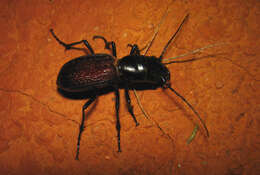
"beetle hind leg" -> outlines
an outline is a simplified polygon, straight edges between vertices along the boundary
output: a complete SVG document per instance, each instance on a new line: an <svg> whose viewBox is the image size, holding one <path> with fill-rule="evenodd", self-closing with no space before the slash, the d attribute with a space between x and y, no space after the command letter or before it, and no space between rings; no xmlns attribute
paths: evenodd
<svg viewBox="0 0 260 175"><path fill-rule="evenodd" d="M80 146L81 136L83 131L85 127L84 125L85 117L85 109L87 109L89 105L90 105L95 101L96 97L95 95L94 97L92 97L83 105L82 110L82 119L81 124L79 128L79 132L77 144L77 148L76 155L75 159L78 160L79 160L79 152Z"/></svg>

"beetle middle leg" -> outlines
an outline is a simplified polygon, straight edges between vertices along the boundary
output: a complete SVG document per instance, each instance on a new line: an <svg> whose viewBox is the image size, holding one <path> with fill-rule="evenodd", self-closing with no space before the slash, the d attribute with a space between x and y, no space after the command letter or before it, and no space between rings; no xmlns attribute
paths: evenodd
<svg viewBox="0 0 260 175"><path fill-rule="evenodd" d="M81 40L81 41L68 44L65 43L58 38L53 31L53 29L50 29L50 31L52 35L57 41L58 43L65 47L65 50L74 49L78 49L72 46L74 46L79 44L84 43L84 45L88 48L92 55L93 53L94 55L94 51L90 45L87 40Z"/></svg>
<svg viewBox="0 0 260 175"><path fill-rule="evenodd" d="M80 142L82 133L84 129L85 113L85 109L87 109L89 105L90 105L95 101L96 97L95 95L94 97L92 97L83 105L82 110L82 119L81 124L79 128L79 132L77 146L76 156L75 159L78 160L79 160L79 156Z"/></svg>
<svg viewBox="0 0 260 175"><path fill-rule="evenodd" d="M115 42L113 41L108 42L103 36L96 35L98 36L94 36L93 39L93 40L98 39L102 39L104 41L105 45L105 49L107 49L111 51L112 51L113 56L116 58L117 58L116 47Z"/></svg>

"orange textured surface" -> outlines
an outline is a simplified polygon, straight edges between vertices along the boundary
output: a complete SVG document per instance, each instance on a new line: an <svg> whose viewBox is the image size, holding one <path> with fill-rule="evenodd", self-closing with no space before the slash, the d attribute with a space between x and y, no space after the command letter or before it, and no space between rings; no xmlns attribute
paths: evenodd
<svg viewBox="0 0 260 175"><path fill-rule="evenodd" d="M259 55L260 51L260 0L245 0L217 1L203 0L198 2L191 0L181 1L159 0L149 1L127 0L95 0L91 1L81 0L76 1L62 0L39 1L35 0L0 0L1 27L0 52L0 174L10 175L35 174L74 174L166 174L215 174L236 175L240 174L255 175L260 172L260 141L259 137L260 93ZM86 100L73 100L62 97L56 90L56 80L58 72L63 64L73 58L84 53L77 51L67 51L55 41L49 33L49 29L53 28L57 35L66 43L86 39L90 42L96 52L106 52L102 41L92 41L92 35L101 35L116 42L119 59L129 53L128 43L136 43L142 48L150 41L158 24L168 7L168 15L162 24L148 55L159 55L167 41L176 30L185 15L189 13L190 17L167 52L166 59L210 44L226 42L226 44L203 51L198 57L206 57L198 61L169 65L172 86L184 96L199 112L205 121L211 136L205 139L204 133L199 131L191 144L187 145L186 140L190 135L194 127L192 120L196 119L190 109L172 93L161 89L138 92L143 106L150 115L151 119L146 119L140 110L132 91L131 95L134 111L140 124L137 128L126 108L123 94L121 89L121 109L120 107L122 153L117 153L117 142L115 124L114 93L101 96L92 108L87 119L81 142L80 161L74 160L82 106Z"/></svg>

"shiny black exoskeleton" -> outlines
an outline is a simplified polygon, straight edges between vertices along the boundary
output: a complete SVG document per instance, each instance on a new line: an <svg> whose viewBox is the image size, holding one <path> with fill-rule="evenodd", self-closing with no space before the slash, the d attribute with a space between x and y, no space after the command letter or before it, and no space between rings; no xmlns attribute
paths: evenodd
<svg viewBox="0 0 260 175"><path fill-rule="evenodd" d="M161 63L161 59L152 56L134 55L130 53L130 55L126 56L121 59L118 60L117 65L118 70L119 74L119 77L123 84L127 84L128 87L135 89L155 89L159 87L165 87L169 85L170 77L170 73L167 67ZM138 49L136 45L134 46Z"/></svg>
<svg viewBox="0 0 260 175"><path fill-rule="evenodd" d="M90 54L76 58L64 64L59 73L57 80L57 85L60 90L71 93L84 92L90 92L90 99L83 105L82 112L82 119L79 131L77 146L76 158L78 160L81 136L84 129L85 113L85 109L87 109L89 105L93 103L100 94L103 89L110 88L115 92L116 124L118 143L118 151L121 152L120 139L120 134L119 105L119 88L123 88L125 91L125 96L127 103L128 110L137 125L139 125L133 112L129 95L129 89L139 89L143 90L148 89L155 89L160 87L169 89L182 99L193 111L198 116L205 128L208 135L208 131L199 115L189 103L177 92L170 86L170 73L167 67L162 62L162 58L169 44L175 36L184 22L188 15L187 15L178 30L168 42L159 58L158 57L141 55L138 47L136 44L132 45L128 44L131 48L130 54L118 60L117 61L116 46L113 41L108 42L103 36L94 36L93 39L102 39L105 44L105 48L111 51L113 55L105 54L96 54L90 45L87 40L67 44L60 40L54 33L52 29L50 31L52 35L66 50L73 49L78 49L73 46L83 43L89 50Z"/></svg>
<svg viewBox="0 0 260 175"><path fill-rule="evenodd" d="M161 63L161 59L154 57L140 55L140 51L137 45L133 45L131 50L130 55L123 57L122 59L116 60L116 47L113 41L107 43L106 39L100 36L95 36L94 39L99 38L104 40L105 44L105 48L111 50L113 54L113 56L106 54L95 54L92 48L88 42L84 40L70 44L66 44L59 39L58 38L51 29L51 33L58 42L65 47L66 50L73 49L73 46L82 43L84 43L91 53L90 55L82 56L65 63L58 74L57 83L58 88L67 92L84 92L91 91L93 94L83 107L82 110L82 119L78 139L76 158L78 160L80 141L81 135L84 129L85 112L84 111L99 95L99 93L102 89L110 87L114 89L116 100L116 113L117 117L116 128L118 132L118 151L121 152L120 139L120 134L119 107L119 88L125 88L125 94L128 110L137 125L139 125L133 112L129 95L129 89L155 89L159 87L169 86L170 73L166 66Z"/></svg>

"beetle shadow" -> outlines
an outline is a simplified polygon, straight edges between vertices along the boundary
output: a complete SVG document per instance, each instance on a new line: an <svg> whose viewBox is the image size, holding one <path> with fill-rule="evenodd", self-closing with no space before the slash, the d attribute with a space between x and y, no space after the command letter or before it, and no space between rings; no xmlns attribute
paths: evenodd
<svg viewBox="0 0 260 175"><path fill-rule="evenodd" d="M129 84L128 86L129 90L146 91L144 90L154 90L160 87L159 85L153 85L145 83L139 83L137 84ZM120 85L120 89L124 89L126 88L122 85L121 87Z"/></svg>
<svg viewBox="0 0 260 175"><path fill-rule="evenodd" d="M109 87L107 88L99 89L98 91L96 90L89 91L77 92L68 92L63 90L59 88L57 88L58 93L62 95L64 97L69 99L80 100L84 99L88 99L96 95L96 96L100 96L114 91L114 88L113 87Z"/></svg>
<svg viewBox="0 0 260 175"><path fill-rule="evenodd" d="M65 98L76 100L79 100L88 99L96 95L97 97L93 104L91 104L89 108L84 111L86 112L85 114L86 118L85 121L89 119L90 118L93 111L95 110L98 103L98 97L100 96L114 91L114 88L110 87L111 88L105 88L98 91L94 90L93 91L79 92L68 92L63 90L59 88L57 88L58 93L64 97Z"/></svg>

